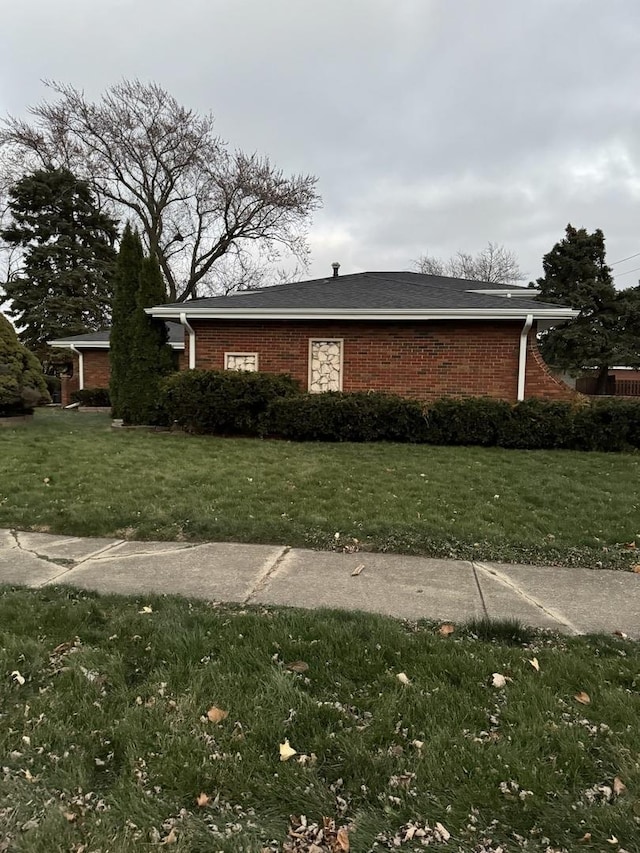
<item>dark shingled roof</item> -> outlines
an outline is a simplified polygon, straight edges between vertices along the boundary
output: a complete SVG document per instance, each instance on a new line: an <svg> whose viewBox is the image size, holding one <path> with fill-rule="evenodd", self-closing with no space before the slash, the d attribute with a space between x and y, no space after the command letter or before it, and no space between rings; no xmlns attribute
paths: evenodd
<svg viewBox="0 0 640 853"><path fill-rule="evenodd" d="M225 296L203 298L156 307L163 309L189 312L210 309L327 309L396 309L497 309L517 306L523 310L559 307L539 302L521 295L509 301L505 296L476 293L471 291L489 289L507 292L526 290L519 287L410 272L363 272L272 286L256 290L247 290Z"/></svg>

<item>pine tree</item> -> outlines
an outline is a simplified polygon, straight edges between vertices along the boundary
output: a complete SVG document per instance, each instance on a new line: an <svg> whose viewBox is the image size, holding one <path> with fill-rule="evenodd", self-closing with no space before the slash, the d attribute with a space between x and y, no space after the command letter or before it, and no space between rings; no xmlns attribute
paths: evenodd
<svg viewBox="0 0 640 853"><path fill-rule="evenodd" d="M134 339L134 321L137 305L137 297L140 284L140 276L144 255L140 237L127 222L120 244L114 277L113 290L112 322L110 337L110 394L113 417L123 418L123 401L130 399L129 388L131 384L130 369L133 361Z"/></svg>
<svg viewBox="0 0 640 853"><path fill-rule="evenodd" d="M103 329L109 322L115 252L113 246L117 233L115 221L100 211L87 183L78 179L67 169L47 168L24 176L10 189L8 206L13 220L0 234L7 243L23 251L22 271L4 284L5 296L10 302L10 314L24 330L21 334L22 341L41 358L47 357L47 340Z"/></svg>
<svg viewBox="0 0 640 853"><path fill-rule="evenodd" d="M589 367L598 368L599 392L605 391L609 367L617 363L634 365L639 360L640 344L634 333L640 313L640 295L636 289L616 292L611 269L605 262L605 242L603 233L599 228L590 234L583 228L578 230L569 224L566 229L566 235L543 259L544 276L538 279L535 285L540 291L538 299L544 302L566 305L580 311L579 316L543 333L540 346L543 357L551 366L576 372Z"/></svg>
<svg viewBox="0 0 640 853"><path fill-rule="evenodd" d="M132 358L128 368L127 390L126 399L121 399L123 417L128 424L156 424L159 416L158 404L161 379L175 369L173 352L168 345L168 336L165 321L155 319L146 314L143 309L166 302L165 286L158 262L154 257L148 257L143 260L140 273L136 310L133 316L131 333L133 344Z"/></svg>
<svg viewBox="0 0 640 853"><path fill-rule="evenodd" d="M12 324L0 313L0 416L18 414L32 410L34 406L50 400L39 360L20 342Z"/></svg>

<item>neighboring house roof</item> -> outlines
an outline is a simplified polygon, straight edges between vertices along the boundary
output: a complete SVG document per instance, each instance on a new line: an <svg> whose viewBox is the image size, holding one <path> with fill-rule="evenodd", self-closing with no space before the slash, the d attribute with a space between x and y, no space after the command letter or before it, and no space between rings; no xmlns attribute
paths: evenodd
<svg viewBox="0 0 640 853"><path fill-rule="evenodd" d="M272 286L256 290L247 290L224 296L203 298L145 309L151 316L180 319L183 314L184 318L279 319L491 319L525 318L530 314L535 319L568 319L579 313L566 307L535 301L537 291L526 288L409 272L364 272Z"/></svg>
<svg viewBox="0 0 640 853"><path fill-rule="evenodd" d="M109 342L110 330L102 330L104 331L92 332L79 335L48 341L48 344L53 347L64 348L68 349L72 347L79 349L109 349ZM180 350L184 350L184 329L180 324L168 321L166 324L168 332L168 343L173 349Z"/></svg>

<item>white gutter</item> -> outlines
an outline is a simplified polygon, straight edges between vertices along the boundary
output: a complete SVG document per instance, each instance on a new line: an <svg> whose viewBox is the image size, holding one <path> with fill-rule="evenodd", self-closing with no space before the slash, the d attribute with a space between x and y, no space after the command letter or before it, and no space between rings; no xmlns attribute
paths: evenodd
<svg viewBox="0 0 640 853"><path fill-rule="evenodd" d="M531 316L535 319L569 319L578 316L579 312L569 308L540 309L530 312L523 308L461 309L339 309L313 308L309 309L259 308L191 308L186 312L163 306L145 309L146 313L156 318L177 319L184 325L182 318L199 319L234 319L245 320L258 319L283 320L306 319L357 320L507 320L519 320Z"/></svg>
<svg viewBox="0 0 640 853"><path fill-rule="evenodd" d="M78 356L79 366L79 390L84 390L84 372L83 353L79 350L73 345L70 345L69 348L74 354Z"/></svg>
<svg viewBox="0 0 640 853"><path fill-rule="evenodd" d="M526 359L527 351L528 335L531 329L533 322L533 315L528 313L520 335L518 374L517 399L518 402L525 400Z"/></svg>
<svg viewBox="0 0 640 853"><path fill-rule="evenodd" d="M181 312L179 315L179 319L181 324L186 330L189 335L189 354L188 363L189 369L195 369L196 363L196 351L195 347L196 343L195 332L192 326L187 321L185 312Z"/></svg>

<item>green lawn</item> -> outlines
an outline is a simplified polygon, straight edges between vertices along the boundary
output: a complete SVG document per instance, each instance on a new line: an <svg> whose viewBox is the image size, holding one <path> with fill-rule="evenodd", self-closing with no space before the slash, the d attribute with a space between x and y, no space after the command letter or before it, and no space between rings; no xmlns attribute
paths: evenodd
<svg viewBox="0 0 640 853"><path fill-rule="evenodd" d="M120 853L153 849L162 841L176 852L309 850L309 844L284 847L293 815L321 825L325 817L346 830L352 851L386 850L413 825L429 834L439 824L452 838L429 848L464 853L502 851L637 851L640 837L640 645L619 637L561 638L506 625L467 625L445 638L429 623L408 624L372 615L212 605L173 598L128 599L55 588L36 590L0 588L0 850L46 853L92 851ZM297 754L283 763L278 752L286 738ZM229 713L220 723L207 718L212 707ZM422 849L415 838L399 848L404 851ZM504 686L493 686L494 672L504 677Z"/></svg>
<svg viewBox="0 0 640 853"><path fill-rule="evenodd" d="M32 426L0 431L0 525L78 535L99 535L149 539L228 540L275 543L323 548L353 547L466 558L628 567L639 559L629 545L640 539L640 454L609 454L375 444L299 444L286 442L187 436L178 434L111 430L108 416L50 411L39 411Z"/></svg>

